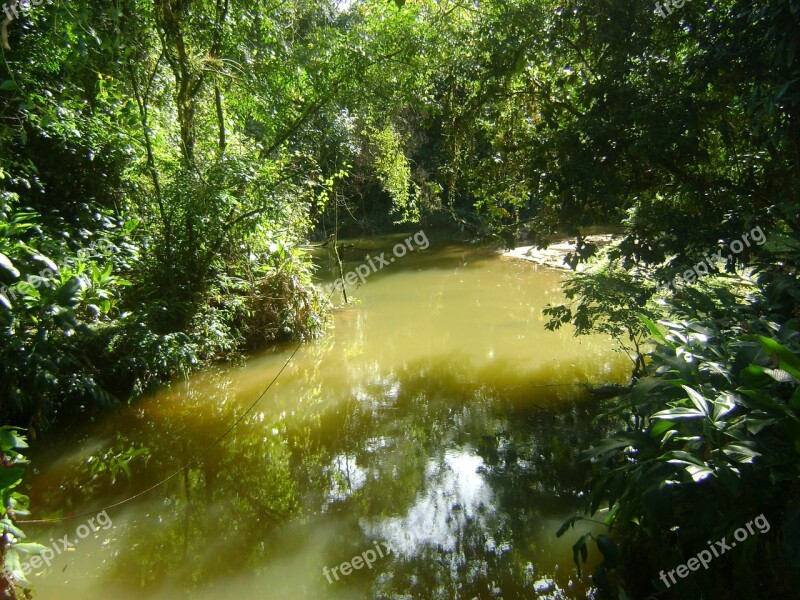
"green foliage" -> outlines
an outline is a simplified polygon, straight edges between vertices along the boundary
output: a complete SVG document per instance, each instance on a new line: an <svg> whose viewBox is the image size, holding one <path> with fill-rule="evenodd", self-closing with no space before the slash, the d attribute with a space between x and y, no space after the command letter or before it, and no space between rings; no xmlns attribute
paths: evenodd
<svg viewBox="0 0 800 600"><path fill-rule="evenodd" d="M659 585L655 575L668 565L678 565L702 549L708 540L732 538L734 531L763 512L775 531L750 538L708 571L698 572L679 589L680 597L707 597L712 593L755 595L765 584L760 575L756 580L751 574L770 572L769 585L775 593L787 593L796 583L797 556L791 541L797 533L798 453L800 449L800 341L798 320L773 302L779 279L765 273L763 283L768 293L751 296L713 318L694 302L676 302L671 311L684 319L641 320L652 333L656 344L643 376L637 381L628 397L604 417L625 423L627 427L584 453L594 466L587 509L592 514L604 507L609 510L605 523L625 538L625 566L618 571L630 587L642 594ZM738 568L756 562L756 570Z"/></svg>
<svg viewBox="0 0 800 600"><path fill-rule="evenodd" d="M623 269L619 262L609 260L605 257L587 266L586 270L575 273L562 285L568 304L548 305L542 312L551 319L545 326L551 332L567 324L573 325L576 336L598 333L608 335L617 342L619 349L627 354L633 363L633 378L637 377L644 366L643 345L649 332L640 319L641 313L653 315L656 309L650 301L653 291L652 281L645 275Z"/></svg>
<svg viewBox="0 0 800 600"><path fill-rule="evenodd" d="M437 145L440 180L454 206L475 209L481 217L480 229L512 245L519 230L530 229L542 245L556 229L575 235L594 225L629 224L618 253L629 263L662 263L669 255L693 265L693 255L716 245L719 239L734 239L756 222L765 226L778 219L796 223L798 184L798 36L800 14L786 1L757 6L740 2L724 2L708 12L700 4L689 4L667 20L656 16L650 3L631 6L616 0L593 2L575 0L565 3L533 2L494 2L482 5L480 11L458 10L436 43L445 59L435 102L439 114L432 116L431 142Z"/></svg>
<svg viewBox="0 0 800 600"><path fill-rule="evenodd" d="M39 555L45 548L39 544L24 542L25 533L15 525L18 518L28 516L29 498L14 489L22 482L24 467L28 462L19 451L28 448L25 436L17 428L2 426L0 430L0 494L2 501L0 508L0 524L3 530L3 535L0 539L0 566L4 575L0 579L0 591L7 597L16 598L17 588L28 589L31 585L22 571L21 560L23 555Z"/></svg>
<svg viewBox="0 0 800 600"><path fill-rule="evenodd" d="M15 195L7 194L0 208L0 253L3 257L2 275L5 285L0 292L0 331L2 359L0 385L3 401L0 409L5 419L21 414L33 415L36 427L46 412L55 410L62 401L84 402L91 401L105 407L114 406L115 400L94 378L93 359L85 352L87 343L92 337L92 326L107 323L118 315L117 305L120 291L128 282L113 273L115 264L111 254L116 247L110 242L93 246L91 252L73 250L60 233L65 232L60 222L54 227L48 226L37 212L29 208L21 208ZM50 256L58 256L59 265Z"/></svg>
<svg viewBox="0 0 800 600"><path fill-rule="evenodd" d="M277 243L271 248L269 258L253 271L253 292L248 296L242 321L242 333L250 347L258 347L268 341L284 337L290 332L307 339L316 338L324 332L329 323L325 315L329 300L321 289L312 284L312 272L300 251L285 244Z"/></svg>
<svg viewBox="0 0 800 600"><path fill-rule="evenodd" d="M201 365L280 338L315 336L324 329L326 304L318 299L311 281L308 258L298 255L284 261L282 252L297 245L311 228L310 213L324 203L317 183L340 173L320 157L316 119L330 110L339 81L365 67L345 50L348 45L331 29L319 3L253 7L232 6L227 2L198 2L177 11L171 2L126 1L101 8L83 1L69 6L44 5L10 24L5 78L0 84L0 282L1 418L32 424L32 435L55 415L110 407ZM268 274L255 272L282 263Z"/></svg>
<svg viewBox="0 0 800 600"><path fill-rule="evenodd" d="M399 223L412 222L418 222L420 217L419 209L416 205L412 192L411 169L403 149L403 141L393 127L389 126L383 129L375 129L371 132L370 139L376 148L375 157L375 168L384 190L391 196L394 210L400 214Z"/></svg>

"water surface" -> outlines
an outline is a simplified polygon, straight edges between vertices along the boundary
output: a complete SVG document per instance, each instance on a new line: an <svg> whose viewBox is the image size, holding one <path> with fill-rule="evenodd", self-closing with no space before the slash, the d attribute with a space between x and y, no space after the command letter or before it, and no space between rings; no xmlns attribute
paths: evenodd
<svg viewBox="0 0 800 600"><path fill-rule="evenodd" d="M597 407L575 383L624 381L630 366L603 338L574 338L569 330L546 332L541 308L560 299L563 274L457 244L436 244L395 261L349 292L356 302L338 309L330 336L303 346L256 409L218 446L185 472L137 500L108 512L114 524L83 539L31 576L39 598L66 600L91 598L130 599L510 598L584 598L592 592L576 575L570 550L576 534L557 539L553 533L578 507L585 473L573 456L598 436L590 421ZM35 515L84 513L121 500L168 476L207 449L255 399L284 364L295 347L281 347L250 358L244 365L215 368L82 429L63 432L58 439L35 449L31 496ZM74 539L82 518L50 527L28 525L30 537L43 543L67 534ZM368 254L391 249L395 239L382 238L348 249L346 269L355 268ZM340 564L377 547L388 551L371 565L342 576ZM141 448L148 452L129 461L130 475L110 470L112 455ZM334 278L327 267L320 276Z"/></svg>

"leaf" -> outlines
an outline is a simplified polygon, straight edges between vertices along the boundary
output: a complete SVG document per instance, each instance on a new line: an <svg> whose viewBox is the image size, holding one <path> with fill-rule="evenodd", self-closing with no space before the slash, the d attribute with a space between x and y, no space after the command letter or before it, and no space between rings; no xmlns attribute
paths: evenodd
<svg viewBox="0 0 800 600"><path fill-rule="evenodd" d="M762 419L749 416L746 419L746 429L750 434L756 435L766 428L780 423L781 419L771 418Z"/></svg>
<svg viewBox="0 0 800 600"><path fill-rule="evenodd" d="M11 522L8 518L5 518L0 521L0 527L2 527L3 532L11 533L15 538L21 539L25 537L24 532Z"/></svg>
<svg viewBox="0 0 800 600"><path fill-rule="evenodd" d="M685 407L673 407L673 408L658 412L652 415L652 418L657 419L679 419L698 418L702 418L706 416L704 413L697 410Z"/></svg>
<svg viewBox="0 0 800 600"><path fill-rule="evenodd" d="M15 466L7 468L0 468L0 489L6 489L14 487L22 481L22 477L24 472L24 468L20 466Z"/></svg>
<svg viewBox="0 0 800 600"><path fill-rule="evenodd" d="M687 393L689 397L695 406L706 415L710 415L710 411L707 399L698 392L692 388L684 385L683 388Z"/></svg>
<svg viewBox="0 0 800 600"><path fill-rule="evenodd" d="M13 545L14 549L20 552L30 555L38 555L42 553L47 547L37 543L25 543L18 543Z"/></svg>
<svg viewBox="0 0 800 600"><path fill-rule="evenodd" d="M5 557L4 568L5 573L11 573L15 579L19 579L18 574L22 576L22 570L19 557L19 553L15 551L15 547L13 545Z"/></svg>
<svg viewBox="0 0 800 600"><path fill-rule="evenodd" d="M667 431L672 428L675 424L674 422L668 420L664 420L653 424L650 431L652 435L657 437L662 435Z"/></svg>
<svg viewBox="0 0 800 600"><path fill-rule="evenodd" d="M56 299L61 306L75 306L80 303L79 295L83 286L81 280L77 277L73 277L57 290Z"/></svg>
<svg viewBox="0 0 800 600"><path fill-rule="evenodd" d="M694 465L687 465L685 468L695 482L699 482L714 474L713 470L707 467L701 467Z"/></svg>
<svg viewBox="0 0 800 600"><path fill-rule="evenodd" d="M664 454L660 459L662 460L666 458L668 463L678 465L683 465L686 471L696 483L714 474L714 471L698 458L688 452L680 451L673 451Z"/></svg>
<svg viewBox="0 0 800 600"><path fill-rule="evenodd" d="M663 334L656 324L650 319L646 316L642 314L639 314L638 317L641 322L645 325L651 334L653 338L658 340L665 344L672 346L672 344L668 342Z"/></svg>
<svg viewBox="0 0 800 600"><path fill-rule="evenodd" d="M4 80L0 85L0 91L14 91L18 89L17 84L12 80Z"/></svg>
<svg viewBox="0 0 800 600"><path fill-rule="evenodd" d="M4 271L8 274L14 279L20 278L20 272L15 267L9 258L4 254L0 252L0 270Z"/></svg>
<svg viewBox="0 0 800 600"><path fill-rule="evenodd" d="M736 395L729 392L726 392L719 395L713 402L712 417L715 423L721 418L733 410L736 406Z"/></svg>
<svg viewBox="0 0 800 600"><path fill-rule="evenodd" d="M789 406L796 410L800 410L800 385L795 390L789 402Z"/></svg>
<svg viewBox="0 0 800 600"><path fill-rule="evenodd" d="M707 372L711 374L716 374L721 376L725 378L729 382L733 383L733 377L731 373L728 368L721 364L716 362L711 361L707 361L700 364L699 369L703 372Z"/></svg>
<svg viewBox="0 0 800 600"><path fill-rule="evenodd" d="M0 448L5 452L9 451L15 447L15 442L13 433L9 430L5 428L0 428Z"/></svg>
<svg viewBox="0 0 800 600"><path fill-rule="evenodd" d="M651 437L642 431L634 431L630 432L619 433L609 438L603 439L581 454L581 458L594 458L617 451L630 446L640 449L652 446L654 443Z"/></svg>
<svg viewBox="0 0 800 600"><path fill-rule="evenodd" d="M764 373L770 376L776 381L780 383L788 383L792 382L797 381L791 374L786 371L782 369L774 369L764 368Z"/></svg>
<svg viewBox="0 0 800 600"><path fill-rule="evenodd" d="M594 538L590 532L580 537L578 541L572 546L573 554L573 559L578 571L578 577L581 578L581 566L579 560L579 554L585 564L588 557L588 553L587 542Z"/></svg>
<svg viewBox="0 0 800 600"><path fill-rule="evenodd" d="M556 537L561 537L570 527L574 527L575 522L580 520L584 520L584 517L578 516L573 516L568 519L561 525L559 529L556 533Z"/></svg>
<svg viewBox="0 0 800 600"><path fill-rule="evenodd" d="M748 390L744 389L736 402L751 410L759 410L765 412L766 416L782 418L787 416L800 425L800 420L789 411L787 413L787 405L779 401L770 394L762 390Z"/></svg>
<svg viewBox="0 0 800 600"><path fill-rule="evenodd" d="M700 334L704 337L708 339L714 337L716 332L709 328L693 322L688 324L688 329L689 329Z"/></svg>
<svg viewBox="0 0 800 600"><path fill-rule="evenodd" d="M17 448L28 448L28 445L23 437L19 436L12 430L7 427L2 427L0 430L0 447L5 452Z"/></svg>
<svg viewBox="0 0 800 600"><path fill-rule="evenodd" d="M680 450L675 450L666 453L659 457L659 460L666 460L671 463L692 464L700 466L705 466L705 463L701 461L698 457L688 452Z"/></svg>
<svg viewBox="0 0 800 600"><path fill-rule="evenodd" d="M733 443L725 445L722 449L723 453L730 459L739 463L748 464L753 462L755 458L761 457L761 454L748 447L746 442L739 443Z"/></svg>
<svg viewBox="0 0 800 600"><path fill-rule="evenodd" d="M43 265L54 273L58 273L59 271L58 266L51 259L46 256L42 254L34 251L31 255L31 259L36 262Z"/></svg>
<svg viewBox="0 0 800 600"><path fill-rule="evenodd" d="M793 376L800 379L800 359L792 352L787 348L776 341L770 338L763 336L757 336L760 342L763 350L770 355L777 355L780 360L780 367L788 372Z"/></svg>
<svg viewBox="0 0 800 600"><path fill-rule="evenodd" d="M604 558L604 564L606 568L613 569L618 566L620 554L616 543L609 536L602 534L597 536L596 541L598 548Z"/></svg>
<svg viewBox="0 0 800 600"><path fill-rule="evenodd" d="M741 371L740 378L744 384L750 387L761 387L769 383L770 383L770 377L763 371L765 371L763 367L756 365L750 365Z"/></svg>
<svg viewBox="0 0 800 600"><path fill-rule="evenodd" d="M607 590L609 586L608 574L604 564L601 564L596 567L594 574L592 576L592 581L595 586L600 590Z"/></svg>
<svg viewBox="0 0 800 600"><path fill-rule="evenodd" d="M716 474L718 478L727 489L734 495L738 495L741 487L740 477L735 470L726 465L719 465L716 470Z"/></svg>

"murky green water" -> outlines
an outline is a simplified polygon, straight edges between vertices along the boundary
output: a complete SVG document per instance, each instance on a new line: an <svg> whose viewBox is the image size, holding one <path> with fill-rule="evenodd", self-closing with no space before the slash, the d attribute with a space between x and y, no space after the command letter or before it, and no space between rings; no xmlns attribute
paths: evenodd
<svg viewBox="0 0 800 600"><path fill-rule="evenodd" d="M41 599L132 598L266 599L373 598L586 598L587 582L576 580L570 547L576 536L553 537L560 523L576 509L584 472L574 464L573 453L595 437L590 420L596 405L571 383L625 381L628 365L604 339L575 339L569 331L546 333L541 308L559 297L560 274L457 245L434 245L393 262L350 293L359 301L338 311L330 337L303 347L256 409L217 447L183 474L133 502L107 512L114 524L78 540L76 532L86 517L51 527L28 525L29 536L43 543L66 535L77 543L30 576ZM208 447L264 389L294 348L254 356L244 366L207 372L80 431L65 431L58 441L35 449L31 496L35 513L82 514L123 499L173 473ZM131 478L97 468L109 462L88 456L146 447L151 455L130 460ZM388 251L394 242L384 239L349 251L350 269L378 246ZM371 564L344 575L341 564L358 555L371 560Z"/></svg>

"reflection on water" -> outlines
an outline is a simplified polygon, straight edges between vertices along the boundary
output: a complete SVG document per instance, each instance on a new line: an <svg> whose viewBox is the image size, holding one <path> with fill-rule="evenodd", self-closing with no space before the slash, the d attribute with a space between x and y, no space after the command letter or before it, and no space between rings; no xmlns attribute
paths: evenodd
<svg viewBox="0 0 800 600"><path fill-rule="evenodd" d="M479 456L449 449L441 460L431 460L427 466L425 476L427 489L402 516L377 520L374 527L368 527L367 532L370 537L389 540L400 553L413 556L420 547L431 546L450 552L455 551L462 530L469 521L479 520L485 524L481 514L492 510L491 489L479 472L484 463Z"/></svg>
<svg viewBox="0 0 800 600"><path fill-rule="evenodd" d="M554 538L555 529L579 506L579 493L585 474L573 455L598 435L590 425L594 407L575 383L625 380L628 365L603 339L574 339L569 332L545 333L541 308L559 299L561 275L452 244L414 253L375 274L352 294L360 302L340 309L332 335L302 349L266 397L229 437L184 473L132 503L109 512L115 526L87 539L33 576L39 598L253 598L583 598L592 593L572 568L571 540ZM83 429L68 431L45 447L35 448L31 497L37 516L79 514L120 500L170 475L207 448L257 396L285 362L290 352L281 349L250 358L244 366L214 369ZM337 566L383 541L393 544L396 552L329 585L321 568ZM96 466L144 446L150 454L130 459L131 479ZM51 528L29 527L31 537L42 541L74 532L81 519ZM348 252L352 267L376 247L374 243Z"/></svg>

